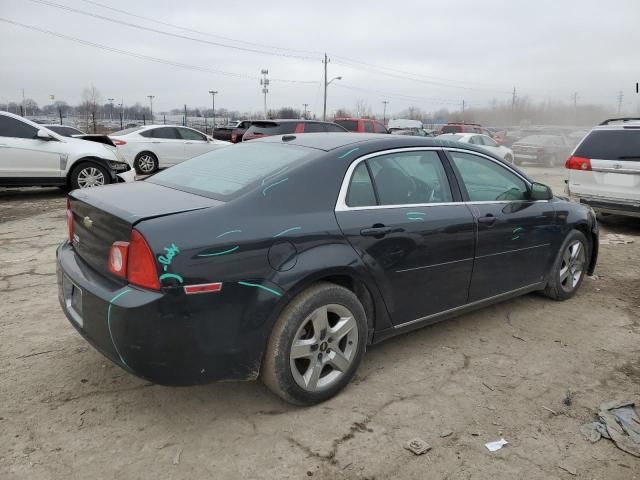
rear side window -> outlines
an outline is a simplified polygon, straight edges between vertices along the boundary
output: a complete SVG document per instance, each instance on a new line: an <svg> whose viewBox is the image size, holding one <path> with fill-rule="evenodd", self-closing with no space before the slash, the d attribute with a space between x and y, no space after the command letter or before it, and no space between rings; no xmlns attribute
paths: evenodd
<svg viewBox="0 0 640 480"><path fill-rule="evenodd" d="M286 134L294 132L297 125L296 122L279 123L271 122L254 122L251 127L246 132L250 134L266 135L266 136Z"/></svg>
<svg viewBox="0 0 640 480"><path fill-rule="evenodd" d="M371 206L376 205L376 200L372 182L365 162L361 162L354 171L347 195L346 202L349 207L354 207Z"/></svg>
<svg viewBox="0 0 640 480"><path fill-rule="evenodd" d="M145 181L200 195L227 200L237 193L252 186L267 189L278 182L282 183L288 181L287 172L296 165L311 155L313 150L298 146L247 142L212 151L162 171Z"/></svg>
<svg viewBox="0 0 640 480"><path fill-rule="evenodd" d="M34 139L38 130L34 127L16 119L6 116L0 115L0 137L10 137L17 138Z"/></svg>
<svg viewBox="0 0 640 480"><path fill-rule="evenodd" d="M592 159L640 161L640 130L632 129L626 129L624 130L595 130L588 134L576 151L574 155Z"/></svg>
<svg viewBox="0 0 640 480"><path fill-rule="evenodd" d="M335 120L335 123L343 127L349 131L353 132L357 132L358 130L358 124L357 120Z"/></svg>
<svg viewBox="0 0 640 480"><path fill-rule="evenodd" d="M391 205L448 202L452 201L452 195L444 168L437 153L433 151L424 151L420 152L410 152L384 155L369 159L368 163L372 173L380 205Z"/></svg>
<svg viewBox="0 0 640 480"><path fill-rule="evenodd" d="M302 125L304 125L304 133L316 133L323 132L323 133L327 131L325 126L324 125L319 123L306 122Z"/></svg>
<svg viewBox="0 0 640 480"><path fill-rule="evenodd" d="M172 127L158 127L160 128L151 129L140 133L140 135L150 138L167 139L181 139L181 138L176 128Z"/></svg>

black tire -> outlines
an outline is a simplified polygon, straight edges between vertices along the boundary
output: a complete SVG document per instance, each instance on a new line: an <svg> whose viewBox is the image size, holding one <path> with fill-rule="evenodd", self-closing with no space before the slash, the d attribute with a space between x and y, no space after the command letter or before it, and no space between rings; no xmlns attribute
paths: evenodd
<svg viewBox="0 0 640 480"><path fill-rule="evenodd" d="M158 170L159 163L156 155L151 152L140 152L136 157L134 161L134 167L137 173L141 175L148 175L152 174Z"/></svg>
<svg viewBox="0 0 640 480"><path fill-rule="evenodd" d="M547 285L542 294L552 299L561 301L566 300L574 296L584 279L590 258L590 243L582 232L573 229L567 236L563 242L549 274ZM582 264L577 282L572 281L571 265L567 265L567 258L565 254L571 245L579 241L583 253ZM563 280L562 276L565 265L569 270L568 278Z"/></svg>
<svg viewBox="0 0 640 480"><path fill-rule="evenodd" d="M516 158L514 158L513 164L518 166L522 164L522 162Z"/></svg>
<svg viewBox="0 0 640 480"><path fill-rule="evenodd" d="M97 186L106 185L112 183L111 175L105 167L97 163L87 161L83 161L74 166L69 175L68 182L71 189L89 188L93 186ZM96 184L91 185L87 183L87 176L90 176L96 179ZM103 181L101 184L98 180L103 177ZM90 175L91 173L95 173L95 175Z"/></svg>
<svg viewBox="0 0 640 480"><path fill-rule="evenodd" d="M555 167L557 164L557 158L555 154L551 154L553 155L548 156L545 162L545 165L548 167Z"/></svg>
<svg viewBox="0 0 640 480"><path fill-rule="evenodd" d="M287 402L298 405L313 405L324 401L334 396L349 383L360 363L366 347L367 333L367 323L365 311L355 294L347 289L332 283L322 282L312 286L293 299L282 312L275 324L268 343L261 371L261 379L268 388ZM317 336L315 331L309 336L299 336L311 322L314 329L312 318L323 307L333 308L338 307L345 309L353 316L349 317L336 316L337 320L335 324L328 323L329 328ZM298 343L306 342L310 345L308 358L292 359L292 347L295 339ZM345 325L348 317L352 329L335 341L331 336L334 328L340 324ZM341 358L348 358L348 366L341 370L333 367L331 356L335 359L337 353L336 349L340 349ZM312 383L316 366L320 366L317 371L316 388L303 388L299 382L305 380L301 369L310 374L308 383ZM325 386L320 385L321 380L327 382ZM305 370L305 361L309 363ZM326 317L331 318L331 312Z"/></svg>
<svg viewBox="0 0 640 480"><path fill-rule="evenodd" d="M513 158L510 154L506 154L504 160L508 163L509 163L513 164L514 162Z"/></svg>

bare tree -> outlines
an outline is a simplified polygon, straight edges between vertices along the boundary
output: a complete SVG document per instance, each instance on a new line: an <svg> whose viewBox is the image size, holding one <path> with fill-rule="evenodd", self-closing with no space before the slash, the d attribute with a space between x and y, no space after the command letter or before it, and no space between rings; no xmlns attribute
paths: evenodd
<svg viewBox="0 0 640 480"><path fill-rule="evenodd" d="M372 118L372 110L370 106L367 101L362 99L357 99L355 105L355 116L358 118Z"/></svg>
<svg viewBox="0 0 640 480"><path fill-rule="evenodd" d="M101 99L101 95L98 89L91 83L91 86L83 89L81 98L82 98L81 110L86 116L86 128L89 132L89 120L91 116L93 128L93 133L97 133L96 116Z"/></svg>

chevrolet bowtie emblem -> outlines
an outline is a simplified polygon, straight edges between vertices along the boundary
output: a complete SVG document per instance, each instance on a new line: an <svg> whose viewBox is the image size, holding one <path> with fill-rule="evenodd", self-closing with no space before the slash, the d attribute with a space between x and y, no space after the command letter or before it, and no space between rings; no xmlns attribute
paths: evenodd
<svg viewBox="0 0 640 480"><path fill-rule="evenodd" d="M93 224L93 223L92 219L88 216L85 216L83 220L83 223L86 228L91 228Z"/></svg>

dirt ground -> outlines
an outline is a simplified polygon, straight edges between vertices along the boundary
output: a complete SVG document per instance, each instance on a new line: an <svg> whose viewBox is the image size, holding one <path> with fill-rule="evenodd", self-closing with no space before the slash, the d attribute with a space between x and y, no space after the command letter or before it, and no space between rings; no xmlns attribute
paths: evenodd
<svg viewBox="0 0 640 480"><path fill-rule="evenodd" d="M640 221L618 218L602 226L602 236L615 232L634 240L632 244L602 246L596 278L586 279L578 295L568 302L555 302L533 294L410 333L369 349L354 381L341 395L311 409L291 407L270 394L260 382L213 384L199 387L173 388L151 385L124 372L90 347L69 324L58 306L55 271L55 248L65 237L64 195L55 189L0 190L0 479L234 479L238 478L499 479L562 479L575 478L616 480L640 478L640 459L620 451L607 439L591 445L578 433L581 424L593 420L600 403L616 399L640 400ZM526 168L534 177L562 192L564 170ZM417 436L433 446L429 453L416 457L402 446ZM483 444L504 437L510 444L491 454Z"/></svg>

